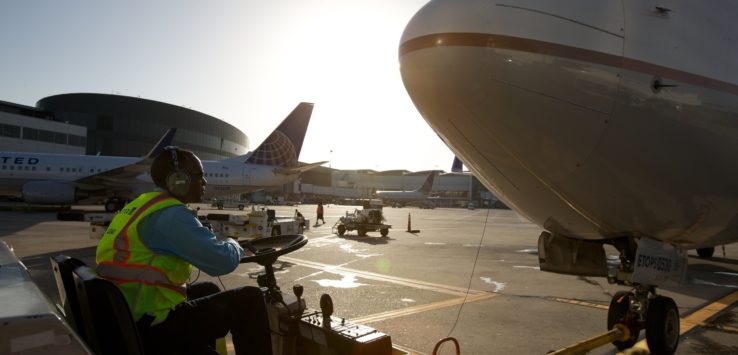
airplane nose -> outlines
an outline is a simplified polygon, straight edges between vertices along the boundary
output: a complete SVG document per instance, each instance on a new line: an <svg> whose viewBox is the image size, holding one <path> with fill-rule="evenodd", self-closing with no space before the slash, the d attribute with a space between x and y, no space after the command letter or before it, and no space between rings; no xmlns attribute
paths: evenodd
<svg viewBox="0 0 738 355"><path fill-rule="evenodd" d="M621 19L607 14L611 9L598 10L584 2L582 12L571 6L563 7L547 1L508 1L503 4L478 0L436 0L430 2L411 19L402 36L399 55L402 78L407 91L423 117L456 153L467 160L485 160L503 173L504 167L513 165L553 184L567 178L584 164L609 125L619 82L619 69L616 65L621 58L623 40ZM467 159L473 155L480 159Z"/></svg>

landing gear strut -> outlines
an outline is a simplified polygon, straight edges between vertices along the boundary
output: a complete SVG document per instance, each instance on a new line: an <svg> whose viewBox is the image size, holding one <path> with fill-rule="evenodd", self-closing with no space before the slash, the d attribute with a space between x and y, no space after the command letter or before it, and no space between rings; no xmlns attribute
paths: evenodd
<svg viewBox="0 0 738 355"><path fill-rule="evenodd" d="M628 327L631 336L627 340L612 342L620 351L630 347L636 343L641 330L646 330L646 339L650 352L654 354L673 354L677 348L680 331L680 321L678 309L674 300L668 297L656 295L656 286L631 283L628 276L633 272L633 261L635 253L635 245L632 240L627 243L614 245L621 251L621 263L617 275L609 279L610 282L633 287L632 291L619 291L613 297L610 304L607 323L608 329L613 329L617 323Z"/></svg>

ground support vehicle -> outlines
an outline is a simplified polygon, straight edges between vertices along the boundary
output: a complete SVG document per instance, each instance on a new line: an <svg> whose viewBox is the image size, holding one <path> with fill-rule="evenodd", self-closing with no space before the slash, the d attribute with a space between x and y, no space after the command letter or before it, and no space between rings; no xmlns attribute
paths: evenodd
<svg viewBox="0 0 738 355"><path fill-rule="evenodd" d="M32 300L39 304L37 316L25 318L0 317L5 322L9 339L5 340L0 335L0 345L12 342L16 350L38 350L33 353L100 354L143 354L144 348L128 305L120 290L110 281L97 276L94 270L78 259L61 255L52 257L51 261L61 300L57 311L48 301L44 302L39 289ZM240 242L246 252L240 263L257 263L265 268L257 279L266 303L274 355L370 354L385 355L404 355L408 353L393 346L391 337L368 326L352 323L344 318L333 316L333 301L327 293L320 297L320 309L310 309L302 297L304 289L302 285L293 285L291 293L283 292L277 284L273 266L279 256L296 250L307 244L308 240L304 235L283 235L274 237ZM38 331L49 331L65 341L39 341L29 336L38 336ZM19 288L13 295L18 303L28 296L28 292ZM25 277L25 283L32 284L30 277ZM29 328L37 331L28 336ZM57 315L61 310L65 310L62 316ZM17 339L27 340L19 343Z"/></svg>
<svg viewBox="0 0 738 355"><path fill-rule="evenodd" d="M339 218L332 228L332 232L342 236L348 231L349 232L355 230L359 236L365 236L367 232L379 230L382 237L386 237L388 235L391 225L385 224L381 209L362 209L364 210L355 209L352 213L346 211L346 215Z"/></svg>
<svg viewBox="0 0 738 355"><path fill-rule="evenodd" d="M211 207L215 207L219 210L223 210L225 208L236 208L239 210L244 210L244 208L248 205L248 201L237 201L217 199L213 199L211 205Z"/></svg>
<svg viewBox="0 0 738 355"><path fill-rule="evenodd" d="M276 217L275 210L267 209L253 210L246 215L238 214L208 214L202 219L203 223L208 223L218 238L251 239L288 234L302 234L304 230L309 229L309 221L305 218L296 209L293 217Z"/></svg>

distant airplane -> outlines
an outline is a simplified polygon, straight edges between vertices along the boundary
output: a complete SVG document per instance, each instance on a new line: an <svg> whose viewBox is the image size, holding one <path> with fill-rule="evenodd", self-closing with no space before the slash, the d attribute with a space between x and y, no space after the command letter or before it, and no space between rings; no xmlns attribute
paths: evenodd
<svg viewBox="0 0 738 355"><path fill-rule="evenodd" d="M16 152L0 152L0 195L22 197L27 203L70 205L83 201L105 200L105 209L111 212L122 207L123 203L154 187L149 170L154 158L172 141L177 128L172 128L166 132L148 154L141 158ZM313 108L313 103L300 103L256 150L245 155L217 161L202 161L208 185L206 189L205 198L256 191L268 187L281 185L294 180L302 173L325 163L299 164L298 159Z"/></svg>
<svg viewBox="0 0 738 355"><path fill-rule="evenodd" d="M644 328L651 353L674 353L679 339L679 314L673 299L655 294L655 286L684 279L687 264L686 249L697 248L700 255L710 256L717 245L738 241L738 70L737 65L738 7L734 1L704 2L677 0L662 3L628 0L535 1L437 0L428 2L409 22L400 41L399 58L403 82L415 105L432 128L486 187L511 207L546 230L539 237L539 261L542 270L576 275L603 276L632 290L614 295L608 315L608 328L622 322L630 329L631 339L613 343L620 349L633 345ZM603 245L612 245L621 253L618 273L608 271Z"/></svg>
<svg viewBox="0 0 738 355"><path fill-rule="evenodd" d="M382 199L384 203L391 202L396 202L404 205L413 202L421 202L429 197L431 192L434 179L438 174L438 171L432 171L421 186L414 190L406 191L376 191L375 197Z"/></svg>

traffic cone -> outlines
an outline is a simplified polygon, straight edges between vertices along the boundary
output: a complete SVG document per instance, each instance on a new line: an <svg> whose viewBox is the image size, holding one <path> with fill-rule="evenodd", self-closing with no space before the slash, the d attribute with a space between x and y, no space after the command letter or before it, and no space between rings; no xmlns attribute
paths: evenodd
<svg viewBox="0 0 738 355"><path fill-rule="evenodd" d="M408 220L407 231L405 232L412 233L418 233L421 231L419 230L413 230L411 227L411 216L409 212L408 216Z"/></svg>

